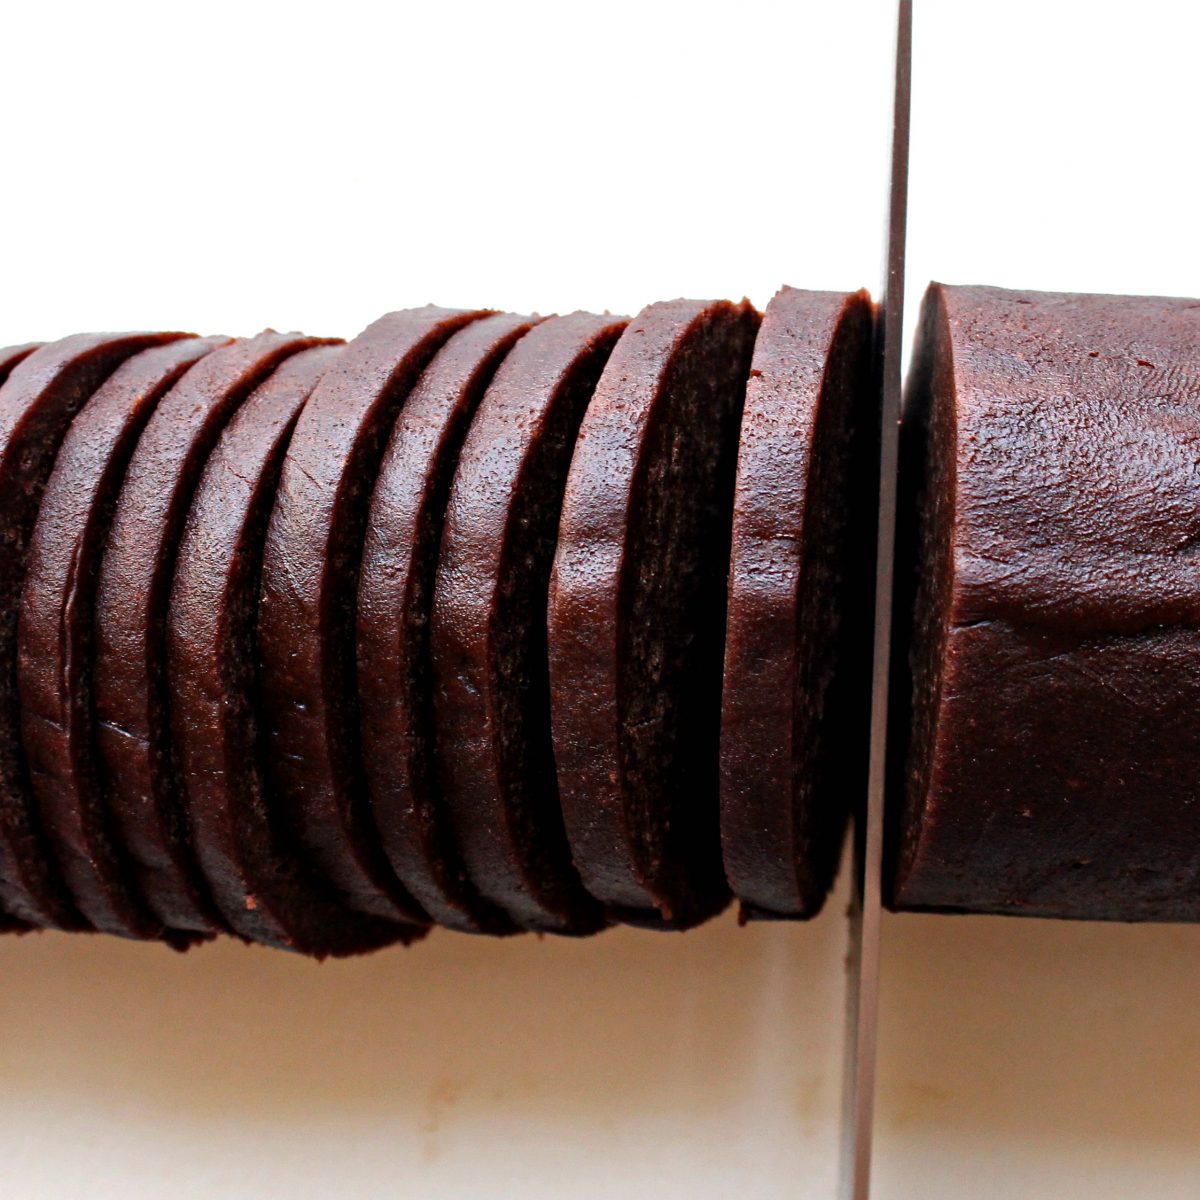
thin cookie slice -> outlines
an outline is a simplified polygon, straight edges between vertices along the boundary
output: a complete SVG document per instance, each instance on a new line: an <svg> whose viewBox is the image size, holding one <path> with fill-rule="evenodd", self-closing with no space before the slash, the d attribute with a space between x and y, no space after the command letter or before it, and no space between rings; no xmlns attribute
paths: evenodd
<svg viewBox="0 0 1200 1200"><path fill-rule="evenodd" d="M167 647L177 777L194 848L218 906L234 931L249 940L322 958L360 953L397 941L411 941L417 929L348 911L321 883L310 878L278 830L278 818L264 787L257 699L261 682L257 650L257 621L263 542L284 452L298 416L316 384L341 352L339 347L317 347L291 357L245 401L222 434L197 487L183 535L169 609Z"/></svg>
<svg viewBox="0 0 1200 1200"><path fill-rule="evenodd" d="M878 481L878 415L872 379L873 307L867 294L816 293L784 288L769 303L756 341L742 422L735 494L721 730L721 837L726 874L745 917L808 918L820 911L835 876L851 805L865 783L866 746L862 737L869 724L872 590Z"/></svg>
<svg viewBox="0 0 1200 1200"><path fill-rule="evenodd" d="M21 737L16 661L18 615L29 542L36 520L41 497L61 442L75 413L121 363L141 350L187 336L179 333L79 334L43 346L19 360L0 389L0 902L9 914L35 925L72 929L86 927L71 902L51 857L32 800Z"/></svg>
<svg viewBox="0 0 1200 1200"><path fill-rule="evenodd" d="M0 350L0 387L5 382L13 370L32 353L41 347L42 343L33 342L6 347Z"/></svg>
<svg viewBox="0 0 1200 1200"><path fill-rule="evenodd" d="M578 429L611 352L627 323L626 319L578 313L549 319L527 334L510 352L484 396L463 446L449 499L438 570L432 629L438 764L444 795L469 874L479 890L524 929L566 934L590 934L607 924L602 906L585 890L573 865L563 823L551 736L546 620L547 596L565 484Z"/></svg>
<svg viewBox="0 0 1200 1200"><path fill-rule="evenodd" d="M565 821L574 859L586 886L619 919L652 927L685 928L719 912L730 900L720 855L718 754L726 596L738 430L759 314L748 304L680 300L650 305L628 326L608 363L582 425L568 479L550 591L549 642L554 746Z"/></svg>
<svg viewBox="0 0 1200 1200"><path fill-rule="evenodd" d="M190 848L173 777L165 655L165 621L179 541L196 482L219 433L244 399L288 357L317 343L318 339L269 331L213 351L193 366L161 400L136 446L123 481L102 558L96 600L94 702L108 803L142 893L159 921L172 930L205 934L225 928Z"/></svg>
<svg viewBox="0 0 1200 1200"><path fill-rule="evenodd" d="M518 340L536 324L536 318L501 313L472 323L451 337L428 366L404 404L390 438L371 500L358 593L358 666L362 738L372 811L393 870L434 922L468 933L516 933L516 927L502 910L484 898L468 878L437 782L430 627L441 536L454 468L473 413L502 361Z"/></svg>
<svg viewBox="0 0 1200 1200"><path fill-rule="evenodd" d="M370 811L360 745L355 645L357 585L371 493L388 436L407 395L436 352L456 331L487 314L426 307L382 316L349 344L319 383L301 415L286 454L268 530L263 564L259 640L263 664L263 715L267 731L269 774L295 843L306 851L311 867L356 910L385 919L427 923L427 916L401 883L389 863Z"/></svg>
<svg viewBox="0 0 1200 1200"><path fill-rule="evenodd" d="M40 343L29 343L0 349L0 386L6 380L12 369L31 353L39 347ZM0 932L22 932L29 929L28 923L6 913L0 911Z"/></svg>
<svg viewBox="0 0 1200 1200"><path fill-rule="evenodd" d="M133 880L122 845L115 838L99 780L92 696L93 617L97 571L118 490L138 438L163 394L197 361L229 339L185 339L142 351L123 363L78 412L62 444L45 491L30 547L19 620L18 677L23 738L37 811L69 891L80 913L95 929L136 939L163 936L164 927L149 909Z"/></svg>

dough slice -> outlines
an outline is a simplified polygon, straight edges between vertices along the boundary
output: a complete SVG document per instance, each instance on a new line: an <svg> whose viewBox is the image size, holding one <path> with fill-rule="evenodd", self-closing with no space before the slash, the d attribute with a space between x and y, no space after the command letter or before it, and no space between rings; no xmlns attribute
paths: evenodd
<svg viewBox="0 0 1200 1200"><path fill-rule="evenodd" d="M196 363L159 402L136 446L123 480L101 562L96 602L94 692L98 737L108 804L142 892L155 916L168 928L185 933L208 934L225 927L191 849L175 782L166 675L165 630L170 589L182 530L200 472L224 425L244 400L281 362L318 341L302 335L268 332L218 348Z"/></svg>
<svg viewBox="0 0 1200 1200"><path fill-rule="evenodd" d="M509 353L483 398L463 447L450 495L439 565L432 631L438 756L442 785L467 870L478 889L523 928L569 934L591 933L606 924L602 908L584 889L572 864L562 818L552 745L547 637L547 595L565 483L578 430L611 351L626 324L625 319L579 313L548 319L527 334Z"/></svg>
<svg viewBox="0 0 1200 1200"><path fill-rule="evenodd" d="M355 654L357 589L370 498L388 436L407 395L436 352L456 331L488 314L428 307L384 315L352 341L319 383L300 416L286 454L268 530L263 567L260 634L270 778L289 823L292 842L303 848L315 872L335 888L349 906L384 919L426 923L428 918L391 869L370 810L361 752Z"/></svg>
<svg viewBox="0 0 1200 1200"><path fill-rule="evenodd" d="M607 365L585 417L568 477L550 593L549 622L553 735L563 809L574 860L589 891L622 920L681 929L719 912L730 899L720 855L718 756L726 595L738 430L759 314L748 304L680 300L650 305L628 326Z"/></svg>
<svg viewBox="0 0 1200 1200"><path fill-rule="evenodd" d="M875 538L878 497L878 413L872 370L873 307L867 295L806 292L785 287L769 304L757 338L742 422L734 510L721 737L721 836L726 873L745 917L809 918L819 912L835 876L850 809L865 788L869 718Z"/></svg>
<svg viewBox="0 0 1200 1200"><path fill-rule="evenodd" d="M100 781L92 698L92 659L97 571L117 494L135 445L160 399L192 365L229 339L186 339L142 351L125 361L80 409L66 434L44 493L30 547L20 613L18 675L23 739L38 813L78 912L97 930L134 938L155 938L166 932L139 892L121 844L116 841Z"/></svg>
<svg viewBox="0 0 1200 1200"><path fill-rule="evenodd" d="M71 901L51 857L33 802L21 737L16 658L19 606L29 545L43 491L60 444L75 413L115 369L138 351L185 337L177 333L134 333L130 334L78 334L45 345L20 358L0 388L0 562L0 902L9 914L34 925L72 929L86 926Z"/></svg>
<svg viewBox="0 0 1200 1200"><path fill-rule="evenodd" d="M436 355L405 402L390 438L371 500L358 594L358 669L364 754L373 814L394 871L410 893L436 923L467 932L511 933L517 928L499 907L485 900L468 878L437 779L430 628L437 566L451 480L471 417L501 362L537 319L502 313L474 322L456 333Z"/></svg>
<svg viewBox="0 0 1200 1200"><path fill-rule="evenodd" d="M183 535L170 602L167 637L172 722L179 785L195 852L221 911L233 931L250 940L320 957L354 954L413 937L416 929L355 913L341 905L320 882L307 876L294 850L280 834L279 815L264 787L258 698L261 682L257 651L257 619L263 544L281 463L296 420L313 389L341 352L339 347L317 347L290 357L244 402L222 434L197 487Z"/></svg>

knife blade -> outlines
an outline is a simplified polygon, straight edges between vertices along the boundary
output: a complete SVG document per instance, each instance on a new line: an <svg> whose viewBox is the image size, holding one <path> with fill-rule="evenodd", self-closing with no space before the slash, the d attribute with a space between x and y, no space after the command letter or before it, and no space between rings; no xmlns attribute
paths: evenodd
<svg viewBox="0 0 1200 1200"><path fill-rule="evenodd" d="M876 1063L882 903L881 893L887 752L887 728L901 398L901 373L911 92L912 0L898 0L895 52L890 180L885 237L884 269L876 319L875 348L881 424L878 531L876 569L871 718L866 801L856 820L855 877L849 916L840 1194L843 1200L868 1200L870 1192Z"/></svg>

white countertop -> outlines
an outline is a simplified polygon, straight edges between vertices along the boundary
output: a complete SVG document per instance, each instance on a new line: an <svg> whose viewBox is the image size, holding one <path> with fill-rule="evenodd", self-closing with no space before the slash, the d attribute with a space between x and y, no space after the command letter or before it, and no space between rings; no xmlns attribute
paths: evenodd
<svg viewBox="0 0 1200 1200"><path fill-rule="evenodd" d="M814 924L738 927L732 916L685 936L622 930L585 942L528 938L498 943L440 932L415 948L324 966L227 942L179 955L160 947L50 934L0 941L0 1147L3 1197L246 1200L251 1197L606 1200L616 1196L728 1200L829 1199L834 1195L843 929L837 904ZM887 920L876 1163L878 1200L1130 1200L1196 1200L1200 1155L1200 929L1071 925L1032 921L908 916Z"/></svg>

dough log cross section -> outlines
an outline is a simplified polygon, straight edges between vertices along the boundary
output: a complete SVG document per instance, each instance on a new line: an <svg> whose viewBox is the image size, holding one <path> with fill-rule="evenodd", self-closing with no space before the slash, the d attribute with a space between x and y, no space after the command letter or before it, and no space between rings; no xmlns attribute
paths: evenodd
<svg viewBox="0 0 1200 1200"><path fill-rule="evenodd" d="M528 315L432 306L387 314L349 341L270 331L246 339L171 333L83 334L0 352L0 931L101 931L184 949L221 933L322 959L418 942L435 926L481 935L592 935L619 924L680 932L736 906L742 920L808 920L823 909L866 787L880 444L875 307L867 294L781 289L761 314L747 301L666 300L633 315ZM898 910L1138 921L1200 920L1200 301L1059 294L933 284L919 322L902 423L884 896Z"/></svg>

